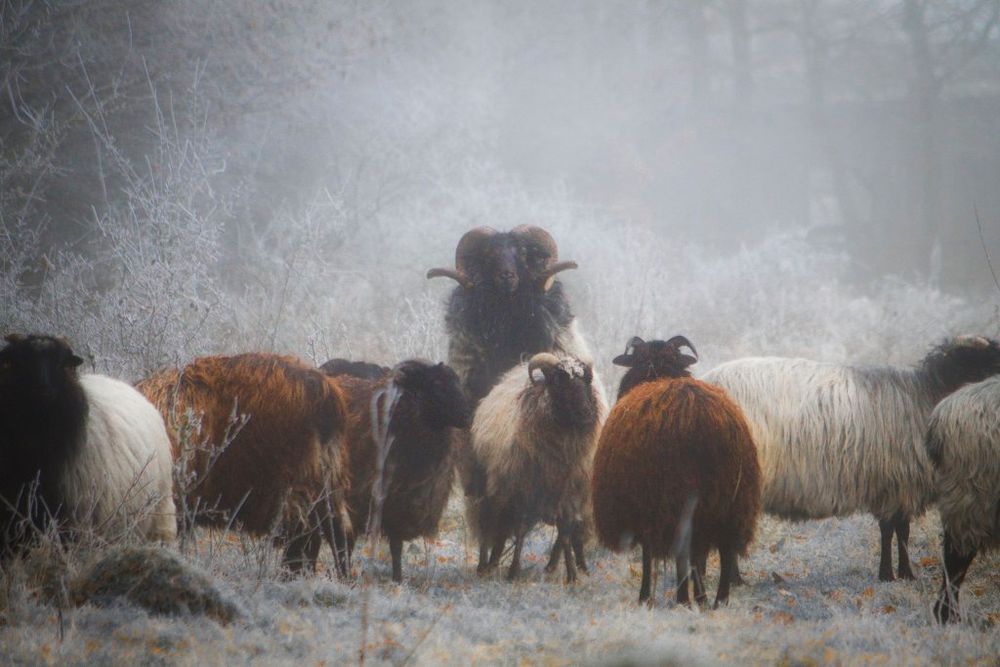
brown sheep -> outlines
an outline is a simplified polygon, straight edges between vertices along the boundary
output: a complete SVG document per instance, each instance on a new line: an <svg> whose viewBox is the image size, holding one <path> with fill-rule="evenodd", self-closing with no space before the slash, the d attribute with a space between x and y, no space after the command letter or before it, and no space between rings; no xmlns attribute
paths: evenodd
<svg viewBox="0 0 1000 667"><path fill-rule="evenodd" d="M690 562L703 563L710 549L718 547L722 564L735 563L735 554L745 555L752 538L760 508L761 474L749 428L740 409L721 389L690 378L687 368L696 359L678 352L682 344L694 349L684 338L676 337L659 349L673 360L660 366L666 377L630 385L614 407L605 424L595 456L592 489L595 524L600 542L616 552L640 543L643 567L639 601L649 600L652 560L675 556L677 571L677 603L688 604L688 577L693 574L696 599L700 605L707 600L700 571L690 569ZM731 568L722 567L715 605L727 602L732 575ZM616 357L615 363L635 368L649 348ZM628 348L636 350L642 339L633 339Z"/></svg>
<svg viewBox="0 0 1000 667"><path fill-rule="evenodd" d="M179 505L190 509L199 523L225 526L235 521L251 534L268 535L279 525L282 538L287 541L283 562L294 572L307 565L315 569L321 534L328 539L341 575L347 574L346 544L351 525L345 507L347 476L340 445L347 419L345 400L336 382L293 357L258 353L197 358L181 370L164 369L136 386L164 415L176 459L181 461L181 470L193 477L178 481Z"/></svg>
<svg viewBox="0 0 1000 667"><path fill-rule="evenodd" d="M453 483L454 469L452 442L458 429L464 429L468 421L467 405L456 374L443 363L435 364L410 359L399 364L387 375L375 381L342 374L336 378L346 396L349 414L344 445L350 469L350 489L348 504L351 521L358 533L376 529L389 538L393 581L402 581L401 558L403 541L435 535ZM380 473L379 458L383 445L375 435L383 425L373 430L373 412L388 425L388 449ZM380 504L372 496L384 488L380 514L371 512Z"/></svg>

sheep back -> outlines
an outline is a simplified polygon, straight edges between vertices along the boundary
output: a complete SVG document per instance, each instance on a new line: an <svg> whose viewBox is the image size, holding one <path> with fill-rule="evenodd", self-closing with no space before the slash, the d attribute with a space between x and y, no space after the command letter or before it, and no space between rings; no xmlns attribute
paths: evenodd
<svg viewBox="0 0 1000 667"><path fill-rule="evenodd" d="M803 359L749 358L724 363L701 378L726 389L743 409L756 442L764 480L763 499L765 510L785 518L799 520L846 515L865 510L886 521L895 515L918 516L934 498L933 471L923 445L924 427L933 406L933 397L915 370L886 367L849 367Z"/></svg>
<svg viewBox="0 0 1000 667"><path fill-rule="evenodd" d="M982 382L966 386L942 401L933 412L929 423L926 445L931 459L935 462L939 509L944 530L956 541L960 551L967 553L980 549L1000 549L1000 378L993 378Z"/></svg>
<svg viewBox="0 0 1000 667"><path fill-rule="evenodd" d="M595 528L600 542L612 550L623 550L638 541L652 550L653 557L662 558L669 554L686 503L694 496L698 501L693 517L692 549L696 552L726 544L744 556L753 536L760 507L761 475L750 431L739 407L722 390L686 377L640 384L618 401L604 425L595 456L592 493Z"/></svg>
<svg viewBox="0 0 1000 667"><path fill-rule="evenodd" d="M246 530L260 535L269 532L284 511L298 514L324 490L332 492L334 508L342 508L347 476L339 444L346 420L346 404L337 383L292 356L250 354L197 358L180 372L170 369L138 384L167 419L176 455L181 447L194 448L191 465L199 480L189 492L188 505L228 511L239 509L238 519ZM214 513L199 517L205 523L226 523L227 517ZM179 435L194 428L188 443L178 441ZM242 427L233 425L233 417L248 416ZM231 433L231 443L220 453L218 449ZM286 504L287 497L299 502Z"/></svg>
<svg viewBox="0 0 1000 667"><path fill-rule="evenodd" d="M172 491L172 465L170 444L161 415L151 403L127 383L100 375L83 375L80 380L89 404L85 443L73 465L67 467L62 478L64 493L76 524L102 526L111 534L133 531L149 539L168 541L176 538L176 515Z"/></svg>

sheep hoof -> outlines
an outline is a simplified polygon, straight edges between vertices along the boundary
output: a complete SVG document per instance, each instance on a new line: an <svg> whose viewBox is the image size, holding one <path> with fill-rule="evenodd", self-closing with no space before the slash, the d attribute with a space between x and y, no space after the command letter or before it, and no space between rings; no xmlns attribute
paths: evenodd
<svg viewBox="0 0 1000 667"><path fill-rule="evenodd" d="M482 576L486 576L492 573L496 569L496 565L488 564L481 564L476 568L477 575Z"/></svg>
<svg viewBox="0 0 1000 667"><path fill-rule="evenodd" d="M558 566L558 563L554 564L549 564L545 566L544 571L546 574L550 574L555 571Z"/></svg>
<svg viewBox="0 0 1000 667"><path fill-rule="evenodd" d="M898 579L904 580L908 580L912 581L916 579L915 575L909 565L910 564L905 564L899 568L898 575Z"/></svg>
<svg viewBox="0 0 1000 667"><path fill-rule="evenodd" d="M895 580L895 578L892 572L881 572L880 570L879 577L879 581L884 582L891 582Z"/></svg>

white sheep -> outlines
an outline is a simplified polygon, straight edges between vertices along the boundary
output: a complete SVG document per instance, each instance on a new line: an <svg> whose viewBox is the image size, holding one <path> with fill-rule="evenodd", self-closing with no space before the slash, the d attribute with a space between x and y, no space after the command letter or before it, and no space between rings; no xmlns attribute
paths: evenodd
<svg viewBox="0 0 1000 667"><path fill-rule="evenodd" d="M1000 371L1000 345L983 337L962 336L937 345L916 368L850 366L787 358L747 358L724 363L701 378L725 388L743 409L752 429L763 474L763 510L794 521L844 515L866 510L878 518L881 535L879 580L892 581L891 546L894 531L898 541L898 577L913 579L907 548L910 519L923 513L935 497L933 469L923 444L927 420L936 403L966 383L978 381Z"/></svg>
<svg viewBox="0 0 1000 667"><path fill-rule="evenodd" d="M992 378L963 388L946 398L934 409L929 422L926 445L929 456L935 466L939 508L944 535L943 542L944 569L941 590L934 609L935 617L946 623L958 612L959 589L972 562L980 550L1000 549L1000 378Z"/></svg>

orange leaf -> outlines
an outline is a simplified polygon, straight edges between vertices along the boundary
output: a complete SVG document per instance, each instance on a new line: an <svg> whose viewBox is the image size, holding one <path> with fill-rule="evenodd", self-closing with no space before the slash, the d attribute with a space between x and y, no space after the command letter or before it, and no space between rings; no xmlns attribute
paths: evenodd
<svg viewBox="0 0 1000 667"><path fill-rule="evenodd" d="M786 612L779 611L772 613L771 618L777 622L787 625L794 623L794 618L791 614Z"/></svg>
<svg viewBox="0 0 1000 667"><path fill-rule="evenodd" d="M881 608L882 612L886 614L894 613L897 609L892 605L886 605Z"/></svg>
<svg viewBox="0 0 1000 667"><path fill-rule="evenodd" d="M874 588L870 586L868 587L862 591L861 596L865 598L869 598L873 597L874 593Z"/></svg>
<svg viewBox="0 0 1000 667"><path fill-rule="evenodd" d="M936 557L924 557L920 559L919 563L921 567L925 567L936 566L940 564L940 559Z"/></svg>

